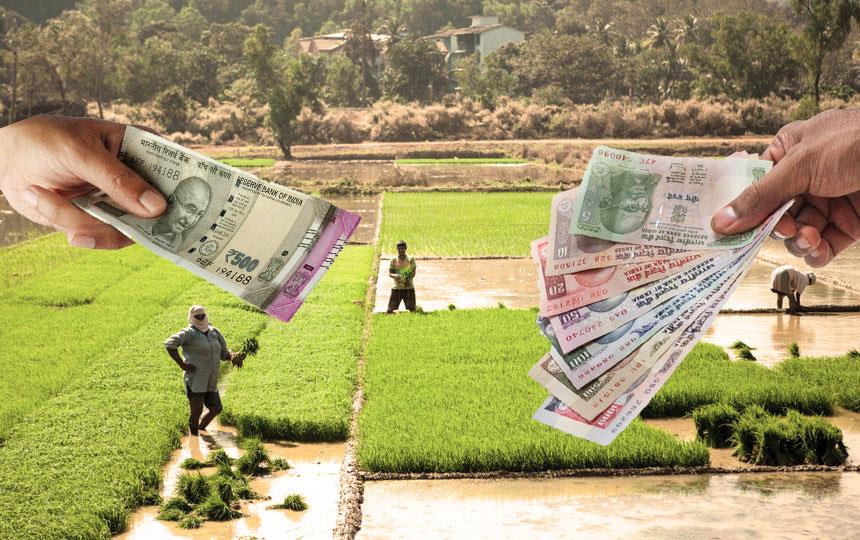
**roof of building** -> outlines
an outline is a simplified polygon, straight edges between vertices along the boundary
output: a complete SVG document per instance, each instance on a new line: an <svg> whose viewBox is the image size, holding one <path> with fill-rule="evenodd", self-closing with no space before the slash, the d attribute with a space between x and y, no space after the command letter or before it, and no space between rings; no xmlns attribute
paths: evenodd
<svg viewBox="0 0 860 540"><path fill-rule="evenodd" d="M444 30L427 37L447 37L453 35L481 34L493 29L505 26L507 26L502 24L492 24L494 25L472 26L463 28Z"/></svg>
<svg viewBox="0 0 860 540"><path fill-rule="evenodd" d="M304 53L315 52L330 52L335 51L343 46L347 40L346 32L343 31L324 35L302 38L298 41L300 50ZM387 35L383 34L370 34L372 41L376 43L385 43L391 38Z"/></svg>

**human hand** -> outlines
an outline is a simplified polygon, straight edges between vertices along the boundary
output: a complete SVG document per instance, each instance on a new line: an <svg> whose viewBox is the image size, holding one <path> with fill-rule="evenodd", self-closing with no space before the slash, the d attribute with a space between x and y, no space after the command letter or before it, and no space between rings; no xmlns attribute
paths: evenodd
<svg viewBox="0 0 860 540"><path fill-rule="evenodd" d="M798 121L784 126L761 157L775 162L774 167L763 179L748 188L712 217L711 225L715 232L722 234L735 234L754 228L782 204L795 197L795 204L776 226L776 235L785 238L785 247L795 256L804 257L807 264L814 267L824 266L860 237L860 117L860 109L826 111L806 121Z"/></svg>
<svg viewBox="0 0 860 540"><path fill-rule="evenodd" d="M183 362L182 367L183 371L190 373L194 373L196 370L196 366L193 365L187 362Z"/></svg>
<svg viewBox="0 0 860 540"><path fill-rule="evenodd" d="M242 368L244 360L246 357L246 353L242 352L231 352L231 356L230 360L232 364L238 368Z"/></svg>
<svg viewBox="0 0 860 540"><path fill-rule="evenodd" d="M163 213L167 206L164 197L117 158L126 127L117 123L90 119L37 116L0 129L0 189L15 210L35 222L53 227L65 233L70 244L81 247L111 249L128 246L134 243L113 227L103 223L77 207L69 200L100 188L120 207L133 214L145 218L153 218Z"/></svg>

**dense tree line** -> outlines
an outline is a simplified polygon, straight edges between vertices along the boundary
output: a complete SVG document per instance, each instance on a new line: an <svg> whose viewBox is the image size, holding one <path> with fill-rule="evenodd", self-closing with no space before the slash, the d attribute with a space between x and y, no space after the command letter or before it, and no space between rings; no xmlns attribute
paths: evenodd
<svg viewBox="0 0 860 540"><path fill-rule="evenodd" d="M848 97L860 89L860 51L855 21L860 17L860 0L792 0L788 3L753 0L626 0L610 2L587 0L178 0L42 0L38 2L6 2L26 15L0 8L0 117L3 123L55 108L78 113L86 103L95 103L99 113L112 101L154 105L164 126L180 130L189 111L214 99L224 102L251 95L258 103L271 105L270 127L287 154L292 121L304 106L367 106L380 99L430 103L457 92L492 108L502 95L551 105L582 104L621 99L649 102L696 97L760 98L771 95L820 101L822 95ZM472 58L463 61L449 74L443 53L422 37L445 27L467 26L469 14L491 13L528 34L525 42L502 47L480 68ZM300 59L295 44L302 37L346 29L348 40L343 54ZM375 73L372 61L377 52L371 33L387 35L386 69Z"/></svg>

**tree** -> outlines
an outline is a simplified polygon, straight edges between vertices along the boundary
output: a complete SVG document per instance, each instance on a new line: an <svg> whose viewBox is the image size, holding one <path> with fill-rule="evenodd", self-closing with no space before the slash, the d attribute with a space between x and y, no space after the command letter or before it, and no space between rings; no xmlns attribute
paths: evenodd
<svg viewBox="0 0 860 540"><path fill-rule="evenodd" d="M361 68L355 64L347 57L341 54L334 54L329 57L326 66L326 74L324 90L324 99L328 105L341 106L361 106L361 101L363 81Z"/></svg>
<svg viewBox="0 0 860 540"><path fill-rule="evenodd" d="M785 51L790 49L791 32L787 25L773 21L766 17L749 13L741 13L733 16L720 16L711 20L712 28L711 36L714 42L702 55L694 60L698 77L697 83L701 92L707 94L724 94L733 98L762 98L772 93L784 93L784 89L795 79L799 65Z"/></svg>
<svg viewBox="0 0 860 540"><path fill-rule="evenodd" d="M481 69L476 57L472 56L461 59L458 63L454 75L459 91L463 96L479 101L484 108L493 108L498 98L503 95L510 95L514 85L514 77L504 69L496 66L491 61L495 54L487 56L485 69Z"/></svg>
<svg viewBox="0 0 860 540"><path fill-rule="evenodd" d="M346 32L346 42L344 46L344 54L360 69L363 83L359 97L362 103L366 104L370 101L377 98L379 94L379 88L374 71L378 52L370 31L366 0L356 0L352 22Z"/></svg>
<svg viewBox="0 0 860 540"><path fill-rule="evenodd" d="M269 106L267 122L286 160L292 160L290 147L297 138L296 127L296 120L304 107L320 108L317 93L319 73L318 66L314 60L306 56L285 59L283 55L277 57L275 48L271 43L269 33L265 26L258 25L251 36L246 39L244 49L246 61L256 81L257 86ZM286 65L280 70L279 59Z"/></svg>
<svg viewBox="0 0 860 540"><path fill-rule="evenodd" d="M429 102L443 93L448 85L447 69L443 53L430 41L416 37L402 40L388 49L387 66L382 77L383 95L390 99L409 101Z"/></svg>
<svg viewBox="0 0 860 540"><path fill-rule="evenodd" d="M820 104L820 91L824 60L828 54L841 48L851 30L851 18L860 16L860 10L857 0L792 0L792 9L804 22L803 31L795 49L797 57L806 68L811 78L812 89L816 104Z"/></svg>

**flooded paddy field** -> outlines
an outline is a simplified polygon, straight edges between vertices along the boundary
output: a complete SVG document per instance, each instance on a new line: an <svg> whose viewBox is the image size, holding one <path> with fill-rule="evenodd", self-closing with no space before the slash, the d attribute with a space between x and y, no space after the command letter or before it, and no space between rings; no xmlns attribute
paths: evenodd
<svg viewBox="0 0 860 540"><path fill-rule="evenodd" d="M365 484L362 528L357 537L361 539L463 537L467 538L538 537L581 538L782 538L851 536L856 527L856 515L860 508L860 473L758 473L721 475L550 479L498 479L375 481Z"/></svg>
<svg viewBox="0 0 860 540"><path fill-rule="evenodd" d="M250 486L262 499L241 502L242 518L223 522L206 521L200 529L181 529L176 522L157 520L158 506L141 507L131 518L128 531L114 538L121 540L240 538L330 538L336 522L340 469L345 449L344 443L297 443L286 441L267 441L263 444L270 456L287 459L291 466L289 470L276 472L268 476L253 478ZM178 477L184 470L180 465L188 457L203 461L213 449L222 448L233 458L238 458L242 451L237 446L235 429L219 425L216 420L207 435L183 437L181 447L173 453L164 470L162 497L167 498L173 495ZM282 501L288 494L302 494L309 508L302 512L266 508Z"/></svg>

